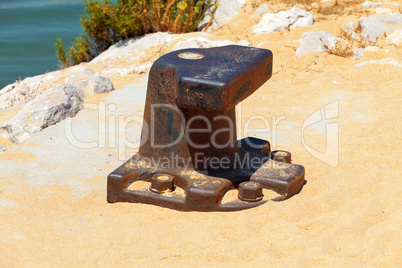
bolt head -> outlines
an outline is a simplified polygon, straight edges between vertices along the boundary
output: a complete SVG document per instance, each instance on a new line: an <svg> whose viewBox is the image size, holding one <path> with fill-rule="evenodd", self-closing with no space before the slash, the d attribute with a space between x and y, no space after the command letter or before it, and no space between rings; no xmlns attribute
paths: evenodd
<svg viewBox="0 0 402 268"><path fill-rule="evenodd" d="M271 158L276 161L280 162L291 163L291 153L287 151L281 150L276 150L278 151L273 151L271 154Z"/></svg>
<svg viewBox="0 0 402 268"><path fill-rule="evenodd" d="M240 184L239 185L238 194L238 198L243 201L254 202L256 202L262 200L263 196L263 192L262 191L263 187L257 182L251 181L247 181Z"/></svg>
<svg viewBox="0 0 402 268"><path fill-rule="evenodd" d="M156 174L152 176L150 190L155 193L161 194L167 191L173 191L174 185L174 177L170 175L166 174L160 174L156 175Z"/></svg>

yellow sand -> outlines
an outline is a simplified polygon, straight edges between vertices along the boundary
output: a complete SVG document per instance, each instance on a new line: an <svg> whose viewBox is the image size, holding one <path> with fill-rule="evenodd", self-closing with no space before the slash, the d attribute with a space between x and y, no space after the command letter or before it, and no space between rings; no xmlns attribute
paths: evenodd
<svg viewBox="0 0 402 268"><path fill-rule="evenodd" d="M180 212L154 206L122 203L110 204L106 203L106 189L99 189L80 199L72 198L67 186L45 186L33 188L20 182L16 177L1 178L0 194L17 203L16 207L0 207L0 266L151 266L249 266L266 267L271 264L306 266L314 265L323 266L399 266L402 262L401 246L402 242L401 175L401 139L402 75L401 68L384 65L373 65L355 69L354 64L377 57L368 55L359 61L321 53L312 53L299 58L294 57L300 36L308 30L326 30L334 34L349 21L356 21L360 15L325 16L312 13L318 17L325 17L307 28L297 28L290 31L254 36L248 31L258 20L249 19L254 10L249 2L228 25L214 32L215 39L250 40L253 45L271 49L274 54L274 76L262 87L241 105L243 125L253 114L267 117L272 129L272 117L287 116L279 124L277 147L293 152L293 163L302 164L306 169L307 183L299 194L286 201L278 202L271 201L257 208L238 212L219 213ZM339 101L339 116L328 121L339 125L339 165L332 167L313 157L302 144L301 128L304 121L313 113L334 101ZM303 139L311 147L322 152L325 147L325 133L313 128L306 128ZM402 49L383 43L383 53L402 62ZM9 159L23 157L29 162L31 157L14 150L7 153ZM94 177L93 181L105 180L108 173L117 167L110 167L102 176ZM261 122L255 121L253 127L263 127ZM11 189L19 189L17 195L10 194ZM47 199L38 198L47 192Z"/></svg>

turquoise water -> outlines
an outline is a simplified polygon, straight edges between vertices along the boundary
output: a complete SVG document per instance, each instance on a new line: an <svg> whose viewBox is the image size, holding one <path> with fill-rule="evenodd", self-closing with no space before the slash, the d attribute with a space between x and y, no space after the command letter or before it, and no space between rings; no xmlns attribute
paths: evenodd
<svg viewBox="0 0 402 268"><path fill-rule="evenodd" d="M80 16L83 14L84 8L82 0L0 0L0 90L6 85L14 82L20 78L22 79L44 73L48 70L56 70L58 66L58 62L54 47L57 38L61 36L65 48L70 46L75 37L82 33L80 22Z"/></svg>

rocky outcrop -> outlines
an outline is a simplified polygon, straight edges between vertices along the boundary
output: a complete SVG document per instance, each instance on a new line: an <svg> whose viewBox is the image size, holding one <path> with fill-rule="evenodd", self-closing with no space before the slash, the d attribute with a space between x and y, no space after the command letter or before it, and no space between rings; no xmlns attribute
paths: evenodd
<svg viewBox="0 0 402 268"><path fill-rule="evenodd" d="M350 22L346 24L344 28L344 32L353 39L357 40L358 35L355 31L357 27L357 26L354 22Z"/></svg>
<svg viewBox="0 0 402 268"><path fill-rule="evenodd" d="M346 33L350 35L352 38L357 39L360 34L364 40L372 42L376 41L381 36L385 33L393 32L396 29L400 28L402 25L402 14L398 13L390 13L392 14L376 15L369 17L363 17L359 19L357 24L352 22L347 24L344 29ZM356 33L355 29L361 28L361 34Z"/></svg>
<svg viewBox="0 0 402 268"><path fill-rule="evenodd" d="M21 81L16 82L7 86L0 91L0 112L6 109L24 104L36 98L46 91L54 87L58 84L65 83L76 84L83 80L93 77L97 73L92 70L82 65L78 65L66 69L62 71L56 71L47 73L33 77L29 77Z"/></svg>
<svg viewBox="0 0 402 268"><path fill-rule="evenodd" d="M218 8L212 20L211 24L207 30L213 30L221 27L231 20L237 13L245 4L245 0L217 0ZM211 19L211 17L214 7L211 7L207 12L205 16L201 22L199 29L203 29L208 24Z"/></svg>
<svg viewBox="0 0 402 268"><path fill-rule="evenodd" d="M392 13L392 10L389 8L376 8L376 13L379 14L388 14Z"/></svg>
<svg viewBox="0 0 402 268"><path fill-rule="evenodd" d="M25 103L33 99L44 91L48 89L48 82L53 81L63 72L60 71L56 71L36 76L27 78L21 81L16 82L7 86L0 90L0 112L4 110L13 106Z"/></svg>
<svg viewBox="0 0 402 268"><path fill-rule="evenodd" d="M144 50L158 45L164 45L161 47L166 47L179 38L184 39L184 40L177 42L171 50L176 50L188 48L204 48L216 46L223 46L237 43L228 40L220 41L215 41L207 39L212 35L205 33L171 34L167 33L153 33L140 38L135 38L122 41L114 45L93 60L89 63L100 65L103 67L99 74L109 77L114 76L126 76L132 74L140 74L148 72L153 63L153 59L145 56ZM241 40L236 44L247 46L251 45L250 41Z"/></svg>
<svg viewBox="0 0 402 268"><path fill-rule="evenodd" d="M359 21L362 31L362 35L366 40L371 41L375 41L380 36L387 32L391 32L395 29L387 25L398 25L398 26L402 24L402 14L396 13L384 15L378 15L367 18L360 18Z"/></svg>
<svg viewBox="0 0 402 268"><path fill-rule="evenodd" d="M277 31L283 31L295 28L296 27L306 27L312 24L314 20L312 14L304 10L300 9L296 7L294 7L287 11L281 11L277 13L271 13L265 14L257 25L252 28L252 32L258 34L271 33Z"/></svg>
<svg viewBox="0 0 402 268"><path fill-rule="evenodd" d="M366 1L360 5L365 8L375 8L380 6L380 3L376 2L368 1Z"/></svg>
<svg viewBox="0 0 402 268"><path fill-rule="evenodd" d="M179 49L196 48L203 48L218 47L230 45L236 45L234 44L245 46L250 46L251 44L249 41L245 40L241 40L237 43L228 40L220 41L209 40L209 39L202 37L197 37L193 38L187 38L186 40L178 42L173 48L172 51L181 50Z"/></svg>
<svg viewBox="0 0 402 268"><path fill-rule="evenodd" d="M66 70L66 77L64 81L66 83L75 84L81 81L89 78L95 75L97 73L92 70L84 66L78 65L79 66L74 66L67 69Z"/></svg>
<svg viewBox="0 0 402 268"><path fill-rule="evenodd" d="M66 69L28 78L7 86L0 91L0 111L7 109L19 109L19 106L25 105L16 115L1 123L0 128L0 138L5 138L14 143L19 144L34 134L49 126L61 121L68 117L73 117L79 110L83 108L83 103L86 96L84 90L89 94L94 94L107 93L114 90L111 80L98 74L92 70L82 65L78 65ZM0 143L0 153L7 150L8 146Z"/></svg>
<svg viewBox="0 0 402 268"><path fill-rule="evenodd" d="M332 48L336 46L337 42L341 41L343 40L339 38L326 31L310 31L303 34L299 42L298 47L296 51L296 56L299 57L308 53L313 52L325 51Z"/></svg>
<svg viewBox="0 0 402 268"><path fill-rule="evenodd" d="M86 96L82 89L72 84L64 83L48 90L38 97L26 104L15 116L0 125L0 132L6 133L8 139L14 143L19 144L34 134L51 125L58 123L68 117L73 117L84 107L83 103Z"/></svg>
<svg viewBox="0 0 402 268"><path fill-rule="evenodd" d="M88 79L84 80L77 84L77 86L83 89L87 92L92 95L99 94L108 93L114 90L114 88L113 84L110 79L109 79L98 74L95 75Z"/></svg>
<svg viewBox="0 0 402 268"><path fill-rule="evenodd" d="M395 31L389 35L387 36L386 41L387 43L395 45L402 45L402 28Z"/></svg>
<svg viewBox="0 0 402 268"><path fill-rule="evenodd" d="M252 16L252 18L258 18L267 13L268 11L269 13L269 5L268 5L264 3L260 5L255 11Z"/></svg>
<svg viewBox="0 0 402 268"><path fill-rule="evenodd" d="M115 44L110 47L105 51L92 60L91 63L98 64L106 63L108 64L112 64L119 61L138 61L144 54L143 50L155 46L162 44L166 44L171 42L178 38L181 35L177 35L164 32L150 34L143 36L124 40L119 42Z"/></svg>

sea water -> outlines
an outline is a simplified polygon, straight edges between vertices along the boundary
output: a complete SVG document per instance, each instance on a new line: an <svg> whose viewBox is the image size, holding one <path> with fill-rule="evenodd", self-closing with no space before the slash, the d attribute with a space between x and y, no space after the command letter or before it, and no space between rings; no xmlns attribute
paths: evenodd
<svg viewBox="0 0 402 268"><path fill-rule="evenodd" d="M84 11L84 5L82 0L0 0L0 90L8 84L12 83L20 79L41 74L58 69L58 61L55 50L54 45L58 37L61 37L65 48L70 47L75 37L83 33L80 23L80 18Z"/></svg>

